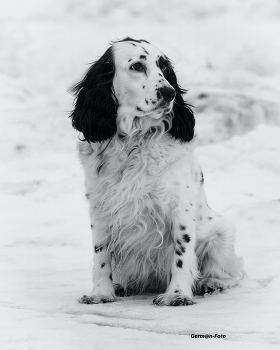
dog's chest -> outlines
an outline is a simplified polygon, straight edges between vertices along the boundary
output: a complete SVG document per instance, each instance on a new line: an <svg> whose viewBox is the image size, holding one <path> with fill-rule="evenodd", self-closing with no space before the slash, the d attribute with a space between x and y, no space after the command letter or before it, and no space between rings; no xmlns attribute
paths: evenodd
<svg viewBox="0 0 280 350"><path fill-rule="evenodd" d="M128 147L122 150L118 153L108 151L96 166L97 169L101 168L96 178L95 189L95 200L105 211L118 213L115 217L126 216L127 212L135 216L148 211L158 211L165 213L174 207L180 195L180 188L184 187L188 181L191 182L191 153L187 148L173 142L160 142L152 145L147 144Z"/></svg>

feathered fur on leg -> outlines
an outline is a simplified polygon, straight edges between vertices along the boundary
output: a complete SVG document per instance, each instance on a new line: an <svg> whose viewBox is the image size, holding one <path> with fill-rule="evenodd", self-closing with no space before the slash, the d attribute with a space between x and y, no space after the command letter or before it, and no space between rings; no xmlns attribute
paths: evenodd
<svg viewBox="0 0 280 350"><path fill-rule="evenodd" d="M242 267L242 258L236 256L234 250L235 231L233 225L221 216L217 214L209 208L207 214L201 227L204 232L200 231L196 247L196 253L198 260L198 265L201 277L197 283L196 288L198 294L203 294L208 292L212 292L216 290L221 290L235 286L239 280L243 278L244 273Z"/></svg>

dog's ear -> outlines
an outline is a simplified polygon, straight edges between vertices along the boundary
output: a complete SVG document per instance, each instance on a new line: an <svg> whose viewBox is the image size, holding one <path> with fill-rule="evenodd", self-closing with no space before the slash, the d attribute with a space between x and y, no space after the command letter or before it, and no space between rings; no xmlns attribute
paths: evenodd
<svg viewBox="0 0 280 350"><path fill-rule="evenodd" d="M85 140L89 142L102 142L112 137L117 131L116 119L117 115L117 101L115 98L112 86L115 68L112 47L110 47L99 60L98 60L90 67L82 81L75 85L72 89L72 91L75 95L74 108L70 116L72 119L72 124L74 128L83 133Z"/></svg>
<svg viewBox="0 0 280 350"><path fill-rule="evenodd" d="M182 89L177 82L177 78L172 65L168 59L168 64L164 73L166 79L172 86L176 92L175 99L173 107L173 111L172 124L168 132L172 137L181 141L182 142L188 142L192 140L194 136L195 119L191 106L184 101L183 96L186 92L186 90Z"/></svg>

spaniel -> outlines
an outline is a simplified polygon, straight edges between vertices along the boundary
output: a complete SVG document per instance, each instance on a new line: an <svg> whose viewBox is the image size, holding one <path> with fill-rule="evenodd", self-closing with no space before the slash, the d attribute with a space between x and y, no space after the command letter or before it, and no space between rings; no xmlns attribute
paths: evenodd
<svg viewBox="0 0 280 350"><path fill-rule="evenodd" d="M231 287L237 284L242 277L242 260L234 254L234 230L226 220L209 208L205 197L203 174L193 152L195 119L191 107L183 99L184 90L179 85L170 60L158 49L145 40L136 40L128 37L112 44L102 57L91 66L82 80L72 88L76 98L71 116L73 127L82 133L78 145L79 156L85 172L86 196L89 202L94 254L93 279L93 290L91 296L84 296L78 301L88 304L111 302L120 296L142 293L159 293L152 301L157 305L190 305L194 303L193 293L202 294Z"/></svg>

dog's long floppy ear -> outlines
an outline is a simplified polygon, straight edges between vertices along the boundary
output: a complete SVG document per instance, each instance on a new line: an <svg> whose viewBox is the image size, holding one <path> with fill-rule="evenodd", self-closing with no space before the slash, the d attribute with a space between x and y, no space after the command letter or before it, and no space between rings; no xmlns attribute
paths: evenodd
<svg viewBox="0 0 280 350"><path fill-rule="evenodd" d="M112 85L115 70L114 65L114 60L112 48L111 46L103 55L103 56L92 65L81 82L80 82L71 89L75 96L74 109L70 116L72 119L72 124L74 128L83 133L85 140L89 142L102 142L112 137L117 131L116 119L117 115L117 102L114 96Z"/></svg>
<svg viewBox="0 0 280 350"><path fill-rule="evenodd" d="M165 70L164 75L167 80L172 86L176 92L175 99L173 107L172 125L168 131L168 132L172 137L181 141L182 142L188 142L192 140L194 136L195 119L191 106L184 101L183 96L187 91L183 89L178 84L176 75L173 69L172 65L168 59L168 65Z"/></svg>

